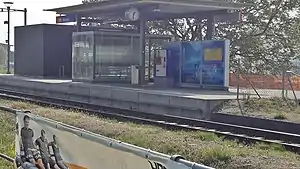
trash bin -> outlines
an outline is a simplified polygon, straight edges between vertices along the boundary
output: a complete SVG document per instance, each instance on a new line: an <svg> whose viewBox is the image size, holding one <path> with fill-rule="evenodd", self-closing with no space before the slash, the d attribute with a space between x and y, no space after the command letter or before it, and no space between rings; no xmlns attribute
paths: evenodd
<svg viewBox="0 0 300 169"><path fill-rule="evenodd" d="M139 66L137 65L132 65L131 68L131 84L139 84Z"/></svg>

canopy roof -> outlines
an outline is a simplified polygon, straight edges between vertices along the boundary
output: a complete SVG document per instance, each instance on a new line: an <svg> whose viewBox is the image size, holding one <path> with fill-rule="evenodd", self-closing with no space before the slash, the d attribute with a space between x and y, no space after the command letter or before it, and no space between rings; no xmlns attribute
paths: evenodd
<svg viewBox="0 0 300 169"><path fill-rule="evenodd" d="M56 14L79 14L83 16L91 17L96 16L106 17L111 19L117 16L123 16L126 10L131 7L135 7L139 9L143 15L145 19L150 20L155 20L177 18L185 17L202 16L206 16L209 14L213 14L218 15L227 14L229 10L239 10L248 4L235 3L224 0L102 0L102 1L90 3L85 3L76 5L57 8L51 9L46 9L43 11L53 11L58 13Z"/></svg>

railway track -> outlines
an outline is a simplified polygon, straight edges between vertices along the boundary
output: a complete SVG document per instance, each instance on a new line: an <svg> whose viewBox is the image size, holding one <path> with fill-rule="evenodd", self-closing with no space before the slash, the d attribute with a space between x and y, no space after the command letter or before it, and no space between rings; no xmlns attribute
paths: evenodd
<svg viewBox="0 0 300 169"><path fill-rule="evenodd" d="M34 95L11 91L4 90L0 90L0 98L10 99L15 100L22 100L31 102L36 103L47 106L53 106L61 108L76 109L107 118L112 118L123 121L129 121L137 123L144 124L154 125L169 129L176 130L184 130L195 131L212 132L219 136L221 136L225 139L233 139L248 144L259 142L270 144L276 144L281 145L288 150L293 152L300 153L300 135L290 133L253 128L244 126L235 125L203 120L197 120L189 118L185 118L176 116L152 114L134 111L132 110L123 110L82 103L74 101L58 99L56 98L48 98Z"/></svg>

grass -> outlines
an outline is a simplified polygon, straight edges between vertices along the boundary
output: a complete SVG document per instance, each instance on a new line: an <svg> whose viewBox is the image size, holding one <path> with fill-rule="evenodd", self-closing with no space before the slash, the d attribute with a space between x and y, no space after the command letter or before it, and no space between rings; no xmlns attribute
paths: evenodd
<svg viewBox="0 0 300 169"><path fill-rule="evenodd" d="M49 108L51 107L43 107L25 102L0 100L0 104L9 107L19 109L28 109L37 114L46 117L94 132L100 134L126 142L139 146L171 155L176 154L180 154L188 160L205 164L218 169L268 169L272 168L281 169L296 169L300 168L300 155L285 151L281 146L275 145L258 144L251 146L242 145L232 141L226 141L222 138L211 133L197 132L170 131L157 127L145 125L139 125L132 123L127 123L109 119L104 119L99 117L87 115L81 112L76 112L68 110Z"/></svg>
<svg viewBox="0 0 300 169"><path fill-rule="evenodd" d="M300 123L300 106L296 106L294 101L290 100L285 100L281 98L263 98L261 99L252 99L242 100L241 102L243 106L243 112L245 115L259 117L264 118L281 120L294 122L299 123ZM234 110L238 110L238 105L237 107L236 101L231 101L225 105L225 111L223 112L234 114L240 114L240 111L231 111L233 107L237 108ZM226 108L231 108L230 111L226 111Z"/></svg>
<svg viewBox="0 0 300 169"><path fill-rule="evenodd" d="M14 146L15 131L14 133L15 125L15 121L14 116L8 113L0 111L0 153L6 154L7 155L11 157L14 157ZM3 169L13 169L14 167L14 165L13 164L2 159L0 159L0 168Z"/></svg>

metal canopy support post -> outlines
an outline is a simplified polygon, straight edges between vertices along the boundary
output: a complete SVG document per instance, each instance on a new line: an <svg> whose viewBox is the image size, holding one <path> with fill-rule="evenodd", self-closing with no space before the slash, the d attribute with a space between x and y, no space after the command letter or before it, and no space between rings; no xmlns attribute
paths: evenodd
<svg viewBox="0 0 300 169"><path fill-rule="evenodd" d="M24 26L28 25L27 24L27 8L24 8Z"/></svg>
<svg viewBox="0 0 300 169"><path fill-rule="evenodd" d="M180 87L182 84L182 79L183 81L182 76L183 76L182 71L183 60L185 55L184 56L184 52L182 44L180 44L179 53L180 51L179 58L179 72L178 70L179 76L178 74L179 78L179 81L178 82Z"/></svg>
<svg viewBox="0 0 300 169"><path fill-rule="evenodd" d="M151 68L152 70L151 64L152 66L151 61L151 56L152 52L151 54L152 49L151 51L152 45L152 39L153 38L149 37L148 46L148 82L150 82ZM155 71L154 69L153 72Z"/></svg>
<svg viewBox="0 0 300 169"><path fill-rule="evenodd" d="M139 84L142 85L145 83L145 32L146 20L143 18L141 18L140 21L139 29L140 33L140 60L139 77Z"/></svg>
<svg viewBox="0 0 300 169"><path fill-rule="evenodd" d="M76 22L77 32L81 32L81 27L82 21L81 16L82 15L78 14L76 16Z"/></svg>
<svg viewBox="0 0 300 169"><path fill-rule="evenodd" d="M93 78L92 76L93 80L92 78L93 82L96 78L96 45L97 41L96 40L96 36L94 32L93 33Z"/></svg>
<svg viewBox="0 0 300 169"><path fill-rule="evenodd" d="M209 15L211 16L207 17L207 31L206 40L210 40L213 39L215 26L214 25L214 17L213 15Z"/></svg>

